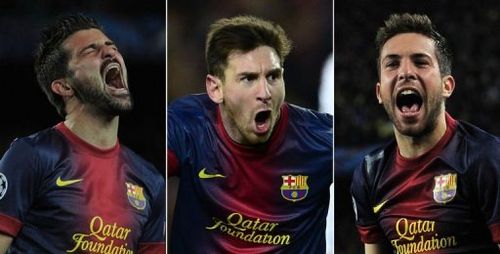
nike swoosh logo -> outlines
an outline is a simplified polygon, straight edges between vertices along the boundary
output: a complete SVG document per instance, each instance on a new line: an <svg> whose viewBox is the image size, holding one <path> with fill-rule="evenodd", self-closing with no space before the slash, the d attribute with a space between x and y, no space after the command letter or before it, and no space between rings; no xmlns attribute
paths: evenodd
<svg viewBox="0 0 500 254"><path fill-rule="evenodd" d="M373 207L373 211L374 213L378 213L380 210L385 204L388 200L386 200Z"/></svg>
<svg viewBox="0 0 500 254"><path fill-rule="evenodd" d="M217 178L217 177L221 178L225 178L225 176L221 174L209 174L205 172L206 168L202 168L204 169L200 170L198 175L200 179L206 179Z"/></svg>
<svg viewBox="0 0 500 254"><path fill-rule="evenodd" d="M61 177L58 177L56 181L56 185L59 187L63 187L71 185L75 183L77 183L83 180L83 179L64 180L61 179Z"/></svg>

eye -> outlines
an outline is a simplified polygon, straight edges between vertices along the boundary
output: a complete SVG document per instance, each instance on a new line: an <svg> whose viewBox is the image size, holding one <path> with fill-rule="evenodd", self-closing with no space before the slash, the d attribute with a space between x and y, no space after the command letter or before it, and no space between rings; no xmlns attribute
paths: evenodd
<svg viewBox="0 0 500 254"><path fill-rule="evenodd" d="M95 48L87 48L83 50L82 54L89 54L95 51Z"/></svg>
<svg viewBox="0 0 500 254"><path fill-rule="evenodd" d="M93 45L90 45L81 50L81 55L86 55L94 53L97 49L96 45L92 44Z"/></svg>
<svg viewBox="0 0 500 254"><path fill-rule="evenodd" d="M267 78L267 81L271 83L276 82L276 81L281 79L282 75L281 71L275 71L270 73L269 73L266 78Z"/></svg>
<svg viewBox="0 0 500 254"><path fill-rule="evenodd" d="M249 83L255 80L258 77L255 75L243 75L242 77L241 75L240 81L245 83Z"/></svg>
<svg viewBox="0 0 500 254"><path fill-rule="evenodd" d="M415 65L418 67L423 67L431 65L429 63L429 62L423 59L418 59L414 61Z"/></svg>
<svg viewBox="0 0 500 254"><path fill-rule="evenodd" d="M399 61L397 60L389 60L388 62L387 60L384 66L385 68L389 69L393 69L398 67L399 65Z"/></svg>

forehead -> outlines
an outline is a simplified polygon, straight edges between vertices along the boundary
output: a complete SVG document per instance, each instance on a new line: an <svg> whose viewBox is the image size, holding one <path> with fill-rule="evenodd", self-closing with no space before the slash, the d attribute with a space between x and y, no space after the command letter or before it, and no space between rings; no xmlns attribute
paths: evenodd
<svg viewBox="0 0 500 254"><path fill-rule="evenodd" d="M281 68L280 59L276 51L272 48L268 46L260 46L248 52L234 51L229 54L227 58L227 66L226 70L231 70L237 72L241 72L248 71L255 72L261 69L270 69Z"/></svg>
<svg viewBox="0 0 500 254"><path fill-rule="evenodd" d="M80 49L94 43L104 42L110 40L101 30L93 28L89 29L80 30L72 34L65 39L62 44L63 48L71 51Z"/></svg>
<svg viewBox="0 0 500 254"><path fill-rule="evenodd" d="M395 36L386 41L382 48L380 55L380 59L382 60L389 55L408 56L416 54L422 54L427 55L432 58L435 58L435 42L430 38L424 35L416 33L403 33Z"/></svg>

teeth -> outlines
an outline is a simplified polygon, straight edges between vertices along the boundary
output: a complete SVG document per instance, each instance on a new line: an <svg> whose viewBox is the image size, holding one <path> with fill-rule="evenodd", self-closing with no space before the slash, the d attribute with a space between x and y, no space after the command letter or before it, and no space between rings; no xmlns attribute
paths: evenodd
<svg viewBox="0 0 500 254"><path fill-rule="evenodd" d="M416 93L416 92L412 90L404 90L404 91L400 93L403 95L417 94Z"/></svg>
<svg viewBox="0 0 500 254"><path fill-rule="evenodd" d="M120 71L120 67L118 63L111 63L107 65L104 70L104 76L106 75L108 71L114 68L118 69L118 71Z"/></svg>

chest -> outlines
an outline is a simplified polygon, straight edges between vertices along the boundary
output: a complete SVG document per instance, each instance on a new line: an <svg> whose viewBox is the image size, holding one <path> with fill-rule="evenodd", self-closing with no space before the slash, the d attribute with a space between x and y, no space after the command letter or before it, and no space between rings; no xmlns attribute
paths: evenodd
<svg viewBox="0 0 500 254"><path fill-rule="evenodd" d="M150 196L142 182L138 181L139 177L134 174L130 164L117 158L91 158L83 156L74 156L59 163L44 177L33 203L27 221L44 229L46 235L52 235L65 236L66 246L71 246L76 251L90 251L92 246L105 246L110 244L125 248L133 248L142 233L141 229L146 224L150 208Z"/></svg>
<svg viewBox="0 0 500 254"><path fill-rule="evenodd" d="M485 244L491 237L479 209L474 200L477 195L472 189L469 180L466 175L461 174L443 163L435 162L417 169L406 170L393 168L392 172L397 172L388 175L379 182L377 187L379 191L373 206L373 212L378 216L379 224L395 249L402 253L417 253L442 249L463 247L472 244Z"/></svg>

